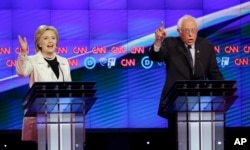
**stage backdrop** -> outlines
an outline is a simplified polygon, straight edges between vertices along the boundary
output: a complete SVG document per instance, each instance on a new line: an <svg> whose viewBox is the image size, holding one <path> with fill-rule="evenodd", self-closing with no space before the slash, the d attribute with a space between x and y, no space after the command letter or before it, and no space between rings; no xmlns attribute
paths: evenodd
<svg viewBox="0 0 250 150"><path fill-rule="evenodd" d="M99 98L87 116L86 121L87 128L167 128L167 121L157 115L159 100L165 77L164 64L152 62L147 58L148 48L154 42L154 30L160 26L161 21L165 22L166 31L168 36L178 36L176 29L177 19L186 14L190 14L198 18L200 28L199 35L208 39L214 43L217 54L217 59L220 69L227 80L237 80L238 93L239 97L228 112L226 118L226 127L241 127L250 126L250 71L249 64L250 42L250 2L246 0L177 0L173 1L165 0L60 0L0 0L0 63L0 130L21 129L23 114L22 100L28 90L28 78L17 77L15 70L16 59L20 51L17 39L17 35L26 36L29 44L29 55L34 54L34 32L39 25L53 25L59 30L59 45L57 53L68 58L71 68L73 81L97 81L97 94Z"/></svg>

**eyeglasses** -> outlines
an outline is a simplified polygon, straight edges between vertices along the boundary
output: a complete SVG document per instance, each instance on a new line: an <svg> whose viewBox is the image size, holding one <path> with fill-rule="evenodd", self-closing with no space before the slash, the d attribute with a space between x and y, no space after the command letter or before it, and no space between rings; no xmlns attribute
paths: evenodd
<svg viewBox="0 0 250 150"><path fill-rule="evenodd" d="M180 29L181 31L182 32L186 34L190 34L190 33L194 34L197 33L197 29L195 28L191 28L193 29Z"/></svg>

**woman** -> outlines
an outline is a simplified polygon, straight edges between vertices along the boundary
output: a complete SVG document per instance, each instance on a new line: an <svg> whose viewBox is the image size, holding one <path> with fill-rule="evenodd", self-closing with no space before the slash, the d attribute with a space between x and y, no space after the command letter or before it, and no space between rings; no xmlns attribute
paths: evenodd
<svg viewBox="0 0 250 150"><path fill-rule="evenodd" d="M29 76L30 80L29 84L30 88L35 82L52 82L71 81L71 77L69 64L66 58L60 56L56 54L56 49L58 45L58 33L56 29L52 26L41 25L36 31L35 34L35 44L36 54L32 56L27 56L27 49L28 45L27 41L25 37L18 36L19 43L20 45L21 51L18 57L16 65L16 71L19 76L24 77ZM36 117L24 117L23 121L22 140L25 141L37 141Z"/></svg>

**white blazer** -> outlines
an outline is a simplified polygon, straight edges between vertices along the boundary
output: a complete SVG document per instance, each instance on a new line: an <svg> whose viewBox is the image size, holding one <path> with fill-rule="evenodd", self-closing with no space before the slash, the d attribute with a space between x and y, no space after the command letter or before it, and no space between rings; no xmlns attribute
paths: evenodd
<svg viewBox="0 0 250 150"><path fill-rule="evenodd" d="M36 55L28 56L27 55L25 56L19 55L16 64L16 71L19 76L21 76L25 77L29 76L30 78L29 86L31 87L34 83L35 82L53 82L70 81L72 80L71 77L69 64L67 59L58 55L56 56L59 63L59 76L58 80L52 69L44 59L44 58L40 51L35 54Z"/></svg>

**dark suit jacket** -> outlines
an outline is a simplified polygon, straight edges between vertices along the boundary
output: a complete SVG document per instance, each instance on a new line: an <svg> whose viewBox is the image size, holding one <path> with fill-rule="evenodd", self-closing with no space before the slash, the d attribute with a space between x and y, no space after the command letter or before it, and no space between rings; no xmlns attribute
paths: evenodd
<svg viewBox="0 0 250 150"><path fill-rule="evenodd" d="M156 61L160 62L164 61L166 65L166 77L165 84L163 88L159 108L159 110L167 102L163 100L166 97L167 93L176 80L202 80L206 79L213 80L223 80L223 77L218 67L216 59L216 55L214 49L214 45L209 41L203 38L197 37L195 45L195 61L194 74L192 73L192 69L190 64L188 60L187 49L184 44L179 37L168 37L163 40L162 45L159 52L154 52L154 46L152 45L149 52L149 57L152 61Z"/></svg>

